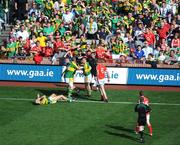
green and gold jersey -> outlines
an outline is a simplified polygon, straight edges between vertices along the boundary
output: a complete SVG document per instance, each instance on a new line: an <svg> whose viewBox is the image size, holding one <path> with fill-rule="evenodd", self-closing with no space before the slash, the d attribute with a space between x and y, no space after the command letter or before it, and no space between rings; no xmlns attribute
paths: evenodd
<svg viewBox="0 0 180 145"><path fill-rule="evenodd" d="M87 76L91 74L91 67L89 63L87 61L84 65L83 70L84 75Z"/></svg>
<svg viewBox="0 0 180 145"><path fill-rule="evenodd" d="M71 62L70 62L65 71L65 78L74 78L74 75L76 71L78 68L77 64L73 61Z"/></svg>

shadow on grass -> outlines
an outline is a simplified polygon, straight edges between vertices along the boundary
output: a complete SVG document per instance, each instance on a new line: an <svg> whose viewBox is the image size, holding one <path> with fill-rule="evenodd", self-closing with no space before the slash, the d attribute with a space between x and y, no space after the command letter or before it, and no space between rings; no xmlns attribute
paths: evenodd
<svg viewBox="0 0 180 145"><path fill-rule="evenodd" d="M134 130L132 129L126 128L121 126L111 125L106 125L107 127L118 130L130 133L134 133Z"/></svg>
<svg viewBox="0 0 180 145"><path fill-rule="evenodd" d="M134 130L132 129L126 128L121 126L111 125L106 125L106 127L113 129L117 131L118 131L120 132L109 131L105 131L107 134L117 136L128 139L134 141L139 142L139 139L134 137L130 135L128 135L134 133Z"/></svg>
<svg viewBox="0 0 180 145"><path fill-rule="evenodd" d="M110 135L116 136L127 139L137 142L139 142L139 139L129 135L123 133L119 133L107 131L104 132Z"/></svg>

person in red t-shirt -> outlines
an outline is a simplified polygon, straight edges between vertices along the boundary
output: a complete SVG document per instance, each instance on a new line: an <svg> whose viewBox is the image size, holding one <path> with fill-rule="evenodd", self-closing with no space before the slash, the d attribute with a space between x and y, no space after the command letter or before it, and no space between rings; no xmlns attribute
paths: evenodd
<svg viewBox="0 0 180 145"><path fill-rule="evenodd" d="M96 50L96 54L97 58L104 59L104 57L105 51L103 47L99 44L99 45Z"/></svg>
<svg viewBox="0 0 180 145"><path fill-rule="evenodd" d="M47 42L46 47L45 46L43 52L45 57L51 57L53 54L53 49L50 44L50 42Z"/></svg>
<svg viewBox="0 0 180 145"><path fill-rule="evenodd" d="M64 50L65 47L63 42L61 40L59 36L56 36L56 40L54 42L54 46L55 52L60 52L58 51Z"/></svg>
<svg viewBox="0 0 180 145"><path fill-rule="evenodd" d="M138 102L140 103L140 99L143 98L144 102L143 100L143 104L144 104L148 106L149 106L149 99L148 98L144 96L144 92L142 91L140 91L139 94L139 98ZM148 126L149 130L149 135L152 136L152 126L150 122L150 112L146 113L146 122ZM138 133L139 131L139 126L136 126L136 131L134 131Z"/></svg>
<svg viewBox="0 0 180 145"><path fill-rule="evenodd" d="M104 86L105 84L105 76L107 73L108 79L108 83L110 80L110 76L107 70L107 69L103 64L99 63L98 64L96 67L97 73L97 83L98 81L99 88L101 95L101 101L109 102L108 101L108 100L105 90Z"/></svg>
<svg viewBox="0 0 180 145"><path fill-rule="evenodd" d="M157 29L157 31L159 36L159 40L161 43L162 39L166 39L167 35L167 33L169 30L169 25L164 23L165 22L161 22L161 28Z"/></svg>
<svg viewBox="0 0 180 145"><path fill-rule="evenodd" d="M35 45L32 49L31 47L30 53L37 54L38 53L42 53L42 47L40 46L40 42L38 40L36 43L36 47Z"/></svg>
<svg viewBox="0 0 180 145"><path fill-rule="evenodd" d="M38 53L36 54L35 55L33 59L35 62L35 64L41 64L42 60L43 62L43 57Z"/></svg>
<svg viewBox="0 0 180 145"><path fill-rule="evenodd" d="M148 43L150 47L151 46L153 48L154 48L156 40L154 33L148 28L146 28L146 30L144 34L143 33L144 37Z"/></svg>
<svg viewBox="0 0 180 145"><path fill-rule="evenodd" d="M172 39L171 46L171 48L176 48L180 47L180 38L178 38L178 33L176 33L174 39Z"/></svg>

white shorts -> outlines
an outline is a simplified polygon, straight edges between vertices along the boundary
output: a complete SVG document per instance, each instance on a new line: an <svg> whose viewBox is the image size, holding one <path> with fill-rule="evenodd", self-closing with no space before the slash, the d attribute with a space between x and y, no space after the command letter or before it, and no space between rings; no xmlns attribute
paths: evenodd
<svg viewBox="0 0 180 145"><path fill-rule="evenodd" d="M51 96L47 98L49 99L48 100L50 104L53 104L57 102L57 100L56 100Z"/></svg>
<svg viewBox="0 0 180 145"><path fill-rule="evenodd" d="M72 88L74 87L74 79L72 78L65 78L65 82Z"/></svg>
<svg viewBox="0 0 180 145"><path fill-rule="evenodd" d="M85 76L85 81L84 79L85 83L91 83L92 79L92 75L90 74L87 76Z"/></svg>
<svg viewBox="0 0 180 145"><path fill-rule="evenodd" d="M144 126L139 126L139 131L143 131L144 130Z"/></svg>
<svg viewBox="0 0 180 145"><path fill-rule="evenodd" d="M103 86L105 85L105 79L98 79L98 85Z"/></svg>

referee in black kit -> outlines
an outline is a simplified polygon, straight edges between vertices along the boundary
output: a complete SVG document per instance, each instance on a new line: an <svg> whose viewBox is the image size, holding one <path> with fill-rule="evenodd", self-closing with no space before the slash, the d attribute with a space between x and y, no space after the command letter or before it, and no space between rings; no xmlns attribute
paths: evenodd
<svg viewBox="0 0 180 145"><path fill-rule="evenodd" d="M135 106L135 112L139 113L138 114L138 124L139 128L140 140L141 143L144 143L144 139L143 135L144 127L146 124L146 113L150 112L151 110L152 109L148 106L144 104L143 103L144 99L142 98L140 98L140 103Z"/></svg>
<svg viewBox="0 0 180 145"><path fill-rule="evenodd" d="M97 79L97 72L96 68L97 64L97 61L95 53L92 53L89 49L86 54L87 58L87 60L89 63L91 67L91 71L92 77L94 77L95 82L93 86L96 86L98 89L97 84L98 86ZM92 82L91 84L91 89L92 87Z"/></svg>

